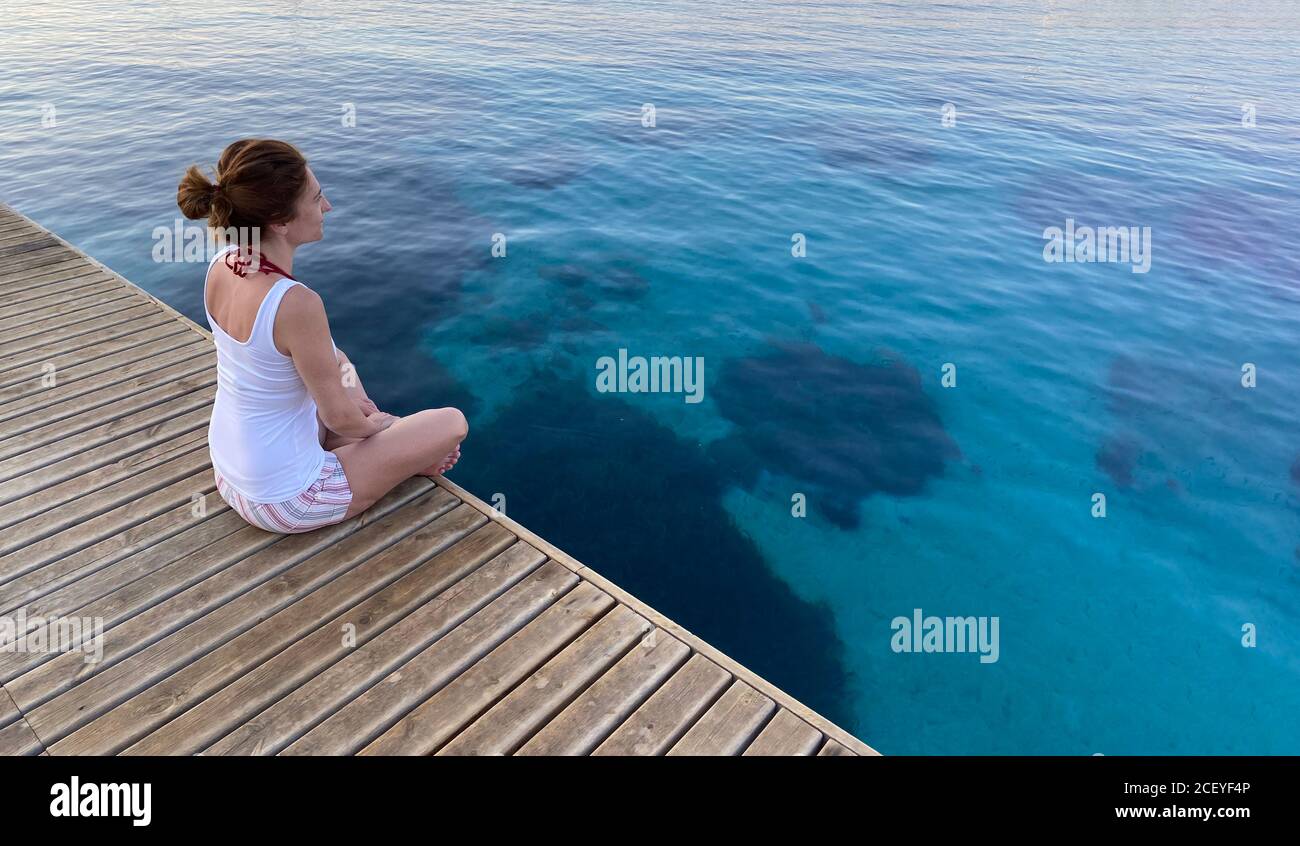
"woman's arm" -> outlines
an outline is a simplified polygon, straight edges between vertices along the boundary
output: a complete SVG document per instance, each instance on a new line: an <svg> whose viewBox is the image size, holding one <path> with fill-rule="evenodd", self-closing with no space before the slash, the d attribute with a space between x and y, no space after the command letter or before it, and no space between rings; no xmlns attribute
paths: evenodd
<svg viewBox="0 0 1300 846"><path fill-rule="evenodd" d="M281 302L276 328L298 371L316 403L319 415L329 429L345 437L366 438L388 427L396 418L381 412L364 413L349 388L345 387L339 359L335 356L324 306L320 296L304 286L296 285L288 291Z"/></svg>
<svg viewBox="0 0 1300 846"><path fill-rule="evenodd" d="M377 410L376 404L368 397L355 366L341 349L335 348L337 353L342 383L349 396L353 399L364 414L372 413Z"/></svg>

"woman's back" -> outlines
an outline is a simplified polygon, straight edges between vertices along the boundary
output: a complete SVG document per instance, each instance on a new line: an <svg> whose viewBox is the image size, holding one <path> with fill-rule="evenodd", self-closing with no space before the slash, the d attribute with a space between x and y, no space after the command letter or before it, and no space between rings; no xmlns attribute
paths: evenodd
<svg viewBox="0 0 1300 846"><path fill-rule="evenodd" d="M351 364L333 344L322 298L292 278L294 250L324 237L324 216L332 207L303 155L292 144L272 139L241 139L225 147L217 164L215 182L192 164L177 185L177 205L189 220L203 220L229 244L224 265L208 267L204 285L204 308L217 350L218 385L208 436L217 492L248 524L276 533L303 533L357 516L413 475L436 476L456 465L468 427L463 414L455 408L429 408L401 418L380 411L362 387ZM250 242L255 245L247 263L229 251ZM248 271L254 259L261 271Z"/></svg>
<svg viewBox="0 0 1300 846"><path fill-rule="evenodd" d="M315 481L327 457L320 443L317 406L290 357L280 352L274 344L274 324L281 300L290 288L300 283L286 277L279 278L260 301L247 340L242 342L231 336L214 320L208 298L208 280L212 275L212 265L235 246L215 256L205 277L204 306L217 350L217 392L208 434L212 466L243 496L255 502L277 502L297 496Z"/></svg>

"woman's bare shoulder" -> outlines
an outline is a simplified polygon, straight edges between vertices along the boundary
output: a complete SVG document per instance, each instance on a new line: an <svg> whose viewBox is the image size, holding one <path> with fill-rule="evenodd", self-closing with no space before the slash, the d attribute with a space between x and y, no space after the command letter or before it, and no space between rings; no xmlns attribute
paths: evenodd
<svg viewBox="0 0 1300 846"><path fill-rule="evenodd" d="M318 333L328 323L322 298L315 291L300 283L289 288L281 300L277 322L277 328L284 331L286 339Z"/></svg>
<svg viewBox="0 0 1300 846"><path fill-rule="evenodd" d="M281 299L281 310L302 315L307 315L324 312L324 306L322 298L313 290L303 283L299 283L289 287Z"/></svg>

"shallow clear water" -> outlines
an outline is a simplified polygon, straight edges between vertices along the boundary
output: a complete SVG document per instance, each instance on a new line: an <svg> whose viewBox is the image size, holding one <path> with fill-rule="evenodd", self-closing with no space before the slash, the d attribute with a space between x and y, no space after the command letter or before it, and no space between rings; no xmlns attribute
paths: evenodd
<svg viewBox="0 0 1300 846"><path fill-rule="evenodd" d="M282 137L304 149L333 204L324 241L299 252L298 273L326 298L334 336L386 411L455 404L469 412L472 433L454 478L485 498L503 494L510 514L886 753L1300 753L1300 398L1300 256L1296 248L1300 135L1296 50L1300 14L1291 3L409 3L375 2L273 3L203 12L192 3L30 3L7 8L0 38L0 197L202 323L201 266L153 262L154 227L173 225L175 185L189 163L213 164L225 143L244 136ZM595 391L596 360L619 352L704 357L704 398ZM999 617L999 658L892 651L891 621L918 608L935 615ZM1045 263L1043 231L1070 218L1082 225L1151 227L1150 272L1119 263ZM492 234L507 235L507 257L490 257ZM1243 364L1256 365L1257 387L1242 387ZM807 517L792 517L793 494L806 495ZM793 234L806 236L806 257L791 256ZM1106 495L1106 517L1092 517L1094 493ZM1255 626L1257 647L1242 647L1243 625Z"/></svg>

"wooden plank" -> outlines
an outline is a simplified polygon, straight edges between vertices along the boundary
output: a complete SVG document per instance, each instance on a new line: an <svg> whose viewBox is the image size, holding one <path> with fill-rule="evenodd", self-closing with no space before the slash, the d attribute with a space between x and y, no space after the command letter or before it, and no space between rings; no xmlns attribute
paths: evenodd
<svg viewBox="0 0 1300 846"><path fill-rule="evenodd" d="M100 291L111 291L115 281L95 270L82 276L72 277L58 285L44 285L10 295L6 295L0 302L0 315L8 320L21 314L43 313L54 307L63 303L72 303L79 298Z"/></svg>
<svg viewBox="0 0 1300 846"><path fill-rule="evenodd" d="M43 254L62 254L68 251L67 247L51 237L48 233L38 231L28 238L17 244L9 245L13 252L5 255L5 248L0 246L0 274L12 272L38 265L32 265L27 262Z"/></svg>
<svg viewBox="0 0 1300 846"><path fill-rule="evenodd" d="M21 718L21 713L7 692L0 686L0 727L8 726Z"/></svg>
<svg viewBox="0 0 1300 846"><path fill-rule="evenodd" d="M36 300L36 308L31 308L31 300L13 305L19 313L0 318L0 333L4 333L5 340L17 340L81 321L104 317L111 313L149 301L134 291L120 285L113 285L112 278L99 284L104 289L93 294L82 289L72 292L82 294L61 302L42 305Z"/></svg>
<svg viewBox="0 0 1300 846"><path fill-rule="evenodd" d="M18 228L40 231L38 226L24 217L11 215L6 215L0 218L0 232L8 232Z"/></svg>
<svg viewBox="0 0 1300 846"><path fill-rule="evenodd" d="M9 206L0 203L0 225L8 226L19 222L28 226L37 227L36 223L26 216Z"/></svg>
<svg viewBox="0 0 1300 846"><path fill-rule="evenodd" d="M743 752L744 756L807 756L815 754L823 741L823 734L783 707Z"/></svg>
<svg viewBox="0 0 1300 846"><path fill-rule="evenodd" d="M19 256L7 261L0 259L0 285L22 278L41 268L79 258L76 253L61 245L57 245Z"/></svg>
<svg viewBox="0 0 1300 846"><path fill-rule="evenodd" d="M37 296L43 296L55 291L77 287L85 283L81 280L97 276L114 279L93 262L80 255L63 261L39 268L30 275L20 277L0 287L0 299L7 304L23 302Z"/></svg>
<svg viewBox="0 0 1300 846"><path fill-rule="evenodd" d="M55 265L70 265L73 261L91 265L96 264L89 257L74 250L57 245L42 250L40 258L49 260L30 262L25 265L21 259L35 258L32 254L18 257L0 270L0 296L25 285L28 278L50 272L51 267ZM27 241L34 237L46 237L36 233L15 231L7 235L7 244L12 245Z"/></svg>
<svg viewBox="0 0 1300 846"><path fill-rule="evenodd" d="M25 222L10 219L8 220L0 221L0 237L7 239L34 233L40 233L39 229L33 225Z"/></svg>
<svg viewBox="0 0 1300 846"><path fill-rule="evenodd" d="M0 251L12 247L19 251L28 244L39 242L43 235L30 230L16 229L0 233Z"/></svg>
<svg viewBox="0 0 1300 846"><path fill-rule="evenodd" d="M38 230L34 231L30 229L20 228L14 228L0 232L0 250L11 247L18 248L36 242L40 239L47 239L49 238Z"/></svg>
<svg viewBox="0 0 1300 846"><path fill-rule="evenodd" d="M0 245L0 274L13 270L30 267L33 260L47 255L62 254L66 251L65 247L44 233L38 233L29 238L5 245Z"/></svg>
<svg viewBox="0 0 1300 846"><path fill-rule="evenodd" d="M214 489L208 450L197 443L191 450L97 491L95 496L84 496L44 511L6 528L0 542L0 573L15 573L20 565L18 554L27 562L28 570L57 559L116 533L125 527L181 505L189 506L194 497Z"/></svg>
<svg viewBox="0 0 1300 846"><path fill-rule="evenodd" d="M355 603L321 626L328 614L299 603L280 614L292 612L302 617L296 624L309 634L218 691L214 691L184 713L127 749L124 754L193 754L222 737L266 706L348 654L352 647L344 637L358 638L362 626L372 633L384 629L449 587L515 542L513 535L485 519L478 511L462 504L451 513L400 542L364 566L388 573L389 584ZM189 684L181 699L189 698L196 685ZM456 539L462 528L473 533ZM191 674L195 664L177 675ZM161 707L174 707L170 698ZM227 667L237 662L230 658Z"/></svg>
<svg viewBox="0 0 1300 846"><path fill-rule="evenodd" d="M47 246L51 245L59 243L52 238L49 234L39 229L36 229L36 233ZM0 257L9 254L2 249L0 249Z"/></svg>
<svg viewBox="0 0 1300 846"><path fill-rule="evenodd" d="M332 620L379 591L417 565L411 561L417 546L438 553L486 523L484 517L471 507L460 505L437 492L430 499L397 512L404 525L417 530L394 546L372 555L298 600L266 616L257 615L255 625L195 659L171 675L144 690L54 745L55 754L114 754L130 746L235 679L320 629L322 620ZM341 623L325 629L325 638L342 641ZM166 754L168 749L165 733L163 745L143 744L150 754ZM500 530L498 549L504 548L511 536ZM430 506L434 497L442 502L436 509Z"/></svg>
<svg viewBox="0 0 1300 846"><path fill-rule="evenodd" d="M0 233L6 233L23 230L30 232L34 232L44 237L52 237L48 231L31 221L21 217L17 218L0 219Z"/></svg>
<svg viewBox="0 0 1300 846"><path fill-rule="evenodd" d="M827 738L825 743L817 754L819 756L855 756L855 754L844 746L833 739Z"/></svg>
<svg viewBox="0 0 1300 846"><path fill-rule="evenodd" d="M44 246L55 246L60 243L51 237L46 231L38 226L34 226L30 225L26 227L45 242ZM0 253L1 256L5 253Z"/></svg>
<svg viewBox="0 0 1300 846"><path fill-rule="evenodd" d="M136 332L127 332L102 341L53 355L39 355L29 361L0 369L0 388L40 378L49 366L57 372L142 346L163 338L177 335L188 336L192 334L175 322L162 322L139 327ZM184 337L178 342L183 343L190 341L190 337Z"/></svg>
<svg viewBox="0 0 1300 846"><path fill-rule="evenodd" d="M0 232L0 250L13 248L16 252L29 245L38 245L49 246L48 236L39 231L28 228L16 227L18 228L10 228Z"/></svg>
<svg viewBox="0 0 1300 846"><path fill-rule="evenodd" d="M74 315L100 315L112 309L109 304L138 299L110 281L100 283L89 288L75 290L66 300L46 303L22 303L14 306L9 314L0 315L0 332L8 338L14 338L30 324L48 321L60 317L70 317Z"/></svg>
<svg viewBox="0 0 1300 846"><path fill-rule="evenodd" d="M290 535L271 548L276 551L268 556L266 549L215 577L230 584L228 600L187 625L138 651L139 642L125 643L120 631L110 630L105 644L103 661L84 665L75 687L34 708L28 697L30 690L26 682L30 673L7 684L12 696L53 754L81 747L82 741L72 740L60 747L59 742L157 680L172 673L345 572L418 526L411 525L411 513L394 513L349 532L360 520L333 525L316 532ZM412 508L439 513L452 501L444 492L427 490ZM165 602L174 613L190 614L192 598L182 594ZM285 562L284 555L296 543L301 547L318 549L304 560ZM259 571L251 572L245 565L254 558L261 558ZM338 527L347 537L331 536L329 530ZM180 597L185 599L183 611L176 608ZM54 664L53 660L37 669L41 671ZM265 571L272 566L277 570L268 575ZM139 615L128 625L149 615ZM121 654L131 649L129 658Z"/></svg>
<svg viewBox="0 0 1300 846"><path fill-rule="evenodd" d="M43 229L25 219L9 218L0 221L0 234L8 237L14 234L22 233L27 234L34 233L41 234Z"/></svg>
<svg viewBox="0 0 1300 846"><path fill-rule="evenodd" d="M147 304L123 312L114 312L106 315L99 325L86 324L68 327L39 338L39 343L34 343L30 338L13 343L23 344L22 348L0 353L0 373L34 364L39 366L56 357L110 340L126 337L134 337L137 343L141 332L156 326L165 326L174 332L175 328L165 315L150 310Z"/></svg>
<svg viewBox="0 0 1300 846"><path fill-rule="evenodd" d="M210 471L205 468L125 504L22 547L0 558L4 571L6 582L60 561L64 557L111 537L126 528L167 511L192 508L192 497L205 495L213 489Z"/></svg>
<svg viewBox="0 0 1300 846"><path fill-rule="evenodd" d="M209 354L215 363L215 352L210 342L185 332L173 332L140 339L137 344L89 360L69 361L65 367L51 366L31 369L25 379L15 380L0 388L0 419L8 420L13 417L16 408L44 408L71 397L75 397L157 371L161 368ZM110 395L106 397L93 397L83 400L103 404L118 398ZM26 431L29 427L12 431Z"/></svg>
<svg viewBox="0 0 1300 846"><path fill-rule="evenodd" d="M196 448L200 441L206 441L206 430L196 429L171 439L161 441L99 468L38 490L22 498L0 505L0 528L10 526L69 501L88 494ZM5 581L4 571L0 569L0 585Z"/></svg>
<svg viewBox="0 0 1300 846"><path fill-rule="evenodd" d="M45 247L49 245L48 236L39 230L23 227L15 227L0 231L0 250L8 248L20 248L27 245L44 242Z"/></svg>
<svg viewBox="0 0 1300 846"><path fill-rule="evenodd" d="M37 233L29 237L17 239L0 245L0 272L12 263L16 263L26 258L31 254L54 247L62 248L58 242L47 234Z"/></svg>
<svg viewBox="0 0 1300 846"><path fill-rule="evenodd" d="M594 750L593 755L661 755L705 712L732 678L726 670L697 653L602 743Z"/></svg>
<svg viewBox="0 0 1300 846"><path fill-rule="evenodd" d="M73 297L72 303L61 304L69 311L73 309L77 292L96 285L112 286L113 280L91 265L75 265L70 262L68 266L57 266L43 274L39 278L24 280L25 288L0 291L0 302L11 314L6 315L6 319L11 319L14 315L26 313L34 307L47 312L41 319L47 319L58 314L47 305L42 305L41 300L58 295L68 295ZM106 296L117 298L117 293L108 287Z"/></svg>
<svg viewBox="0 0 1300 846"><path fill-rule="evenodd" d="M0 236L8 237L19 233L34 234L47 238L57 238L41 226L25 218L10 218L0 220ZM64 242L56 240L56 244Z"/></svg>
<svg viewBox="0 0 1300 846"><path fill-rule="evenodd" d="M49 361L31 367L25 379L16 379L0 389L0 421L16 417L16 408L42 408L72 396L78 396L96 389L172 363L178 359L197 356L204 352L211 352L211 344L186 333L170 333L140 339L132 346L113 355L66 360L65 366L58 366ZM98 381L86 383L85 379L99 375Z"/></svg>
<svg viewBox="0 0 1300 846"><path fill-rule="evenodd" d="M74 287L61 287L53 290L35 291L21 299L14 297L6 297L0 303L0 321L6 325L16 317L23 316L38 319L53 313L57 309L95 308L98 297L110 295L121 288L119 283L99 273L82 278L84 284Z"/></svg>
<svg viewBox="0 0 1300 846"><path fill-rule="evenodd" d="M486 712L437 751L437 755L508 755L522 745L548 721L567 706L592 682L631 650L651 628L647 621L626 606L618 605L543 666L534 672Z"/></svg>
<svg viewBox="0 0 1300 846"><path fill-rule="evenodd" d="M101 300L99 307L79 310L57 309L50 315L42 318L19 323L17 327L4 332L5 348L18 351L38 346L44 338L75 330L74 334L81 334L99 327L115 315L124 313L143 314L150 312L132 312L133 308L148 307L147 303L133 293L119 287L117 291Z"/></svg>
<svg viewBox="0 0 1300 846"><path fill-rule="evenodd" d="M432 753L564 646L590 627L616 604L611 597L588 583L581 583L560 600L478 662L403 717L360 751L359 755L427 755Z"/></svg>
<svg viewBox="0 0 1300 846"><path fill-rule="evenodd" d="M40 404L46 395L35 401L31 410L48 421L46 425L13 433L11 437L0 437L0 461L54 442L80 438L82 431L94 429L124 417L135 415L216 384L217 376L210 357L196 357L172 366L161 366L160 355L155 364L159 368L123 383L101 386L97 392L92 385L86 394L74 394L50 407ZM196 356L204 356L203 350L195 350Z"/></svg>
<svg viewBox="0 0 1300 846"><path fill-rule="evenodd" d="M0 439L0 460L110 421L115 417L141 411L161 402L216 383L216 358L201 340L189 347L182 347L89 377L48 389L36 398L29 398L32 411L39 411L44 424L33 425L37 416L9 418Z"/></svg>
<svg viewBox="0 0 1300 846"><path fill-rule="evenodd" d="M169 319L145 302L133 307L111 312L98 319L88 318L39 334L0 344L0 367L7 369L33 361L39 361L61 353L120 336L123 331L129 332L163 323Z"/></svg>
<svg viewBox="0 0 1300 846"><path fill-rule="evenodd" d="M34 227L38 225L29 218L11 207L4 204L0 204L0 225L7 226L15 223L19 223Z"/></svg>
<svg viewBox="0 0 1300 846"><path fill-rule="evenodd" d="M6 503L45 487L105 465L119 458L208 424L215 390L209 387L82 432L74 443L57 442L0 461L0 503Z"/></svg>
<svg viewBox="0 0 1300 846"><path fill-rule="evenodd" d="M129 582L75 609L79 616L103 618L106 630L120 625L114 632L109 659L116 659L134 653L238 593L246 572L220 579L221 574L281 541L285 536L269 533L243 523L239 528L200 550L188 549L187 554L134 581ZM0 679L30 691L32 703L40 702L77 683L81 667L54 656L11 654L0 654ZM33 573L33 577L55 569L55 563ZM98 564L97 556L87 555L88 559ZM153 629L145 628L145 621L153 625ZM264 563L273 559L262 557Z"/></svg>
<svg viewBox="0 0 1300 846"><path fill-rule="evenodd" d="M48 246L57 245L59 242L50 236L49 234L38 229L36 233L40 246ZM0 258L12 254L17 250L12 251L0 246Z"/></svg>
<svg viewBox="0 0 1300 846"><path fill-rule="evenodd" d="M23 253L60 245L58 241L46 233L37 231L32 238L13 244L0 244L0 268L4 267L4 263L9 257L19 255Z"/></svg>
<svg viewBox="0 0 1300 846"><path fill-rule="evenodd" d="M53 244L60 243L52 239L48 232L37 226L33 226L29 225L30 229L44 239ZM4 255L1 252L0 255Z"/></svg>
<svg viewBox="0 0 1300 846"><path fill-rule="evenodd" d="M205 496L205 509L197 515L194 509L175 509L132 527L102 542L17 579L0 588L0 607L8 612L20 606L27 608L29 614L45 617L64 616L107 595L245 527L247 523L213 491ZM68 562L75 558L83 559L69 567Z"/></svg>
<svg viewBox="0 0 1300 846"><path fill-rule="evenodd" d="M4 266L0 266L0 296L13 291L22 290L29 285L29 278L55 270L96 264L89 257L63 246L55 246L13 257L8 260L0 259Z"/></svg>
<svg viewBox="0 0 1300 846"><path fill-rule="evenodd" d="M0 688L0 756L34 755L43 752L44 748L35 734L24 720L16 705L6 691Z"/></svg>
<svg viewBox="0 0 1300 846"><path fill-rule="evenodd" d="M37 225L21 217L6 216L0 218L0 232L7 232L12 231L18 227L29 230L40 231Z"/></svg>
<svg viewBox="0 0 1300 846"><path fill-rule="evenodd" d="M368 681L369 686L280 752L285 755L351 754L378 735L419 704L544 611L551 608L580 583L566 568L548 562L529 577L376 682Z"/></svg>
<svg viewBox="0 0 1300 846"><path fill-rule="evenodd" d="M689 647L661 630L652 629L641 642L520 748L515 755L588 755L595 748L681 666L691 653Z"/></svg>
<svg viewBox="0 0 1300 846"><path fill-rule="evenodd" d="M578 580L560 565L542 566L546 558L531 546L519 542L469 574L388 628L361 617L357 622L357 644L345 658L299 686L211 746L202 754L215 755L274 755L404 663L503 595L526 577L535 582L510 596L519 600L516 615L540 614L541 607ZM259 702L282 694L273 684L273 666L248 677L247 683L232 687L228 695L234 699L246 698ZM507 598L495 607L500 627L510 632L522 625L526 619L498 613L512 601ZM494 612L489 612L475 621L482 625Z"/></svg>
<svg viewBox="0 0 1300 846"><path fill-rule="evenodd" d="M736 679L723 695L667 752L669 756L692 755L737 755L750 743L776 709L775 703L743 682Z"/></svg>
<svg viewBox="0 0 1300 846"><path fill-rule="evenodd" d="M91 263L83 261L79 263L70 263L65 267L56 267L25 279L26 288L19 288L17 282L0 294L0 302L6 309L18 309L34 301L74 293L87 287L107 283L121 283Z"/></svg>
<svg viewBox="0 0 1300 846"><path fill-rule="evenodd" d="M17 756L32 756L39 755L44 749L36 735L26 723L20 720L4 728L0 728L0 757Z"/></svg>
<svg viewBox="0 0 1300 846"><path fill-rule="evenodd" d="M111 277L119 281L125 286L131 288L146 301L153 304L164 316L207 339L212 341L212 334L208 329L194 322L161 299L151 294L144 289L132 283L106 266L89 257L85 257L92 265ZM83 255L77 250L78 255Z"/></svg>
<svg viewBox="0 0 1300 846"><path fill-rule="evenodd" d="M80 616L101 617L112 634L99 669L137 652L246 590L264 582L352 531L392 511L429 487L409 479L357 518L303 535L272 534L247 524L216 542L195 550L157 570L77 609ZM15 699L26 706L41 703L76 684L85 669L59 656L24 660L0 654L0 680L9 684Z"/></svg>

